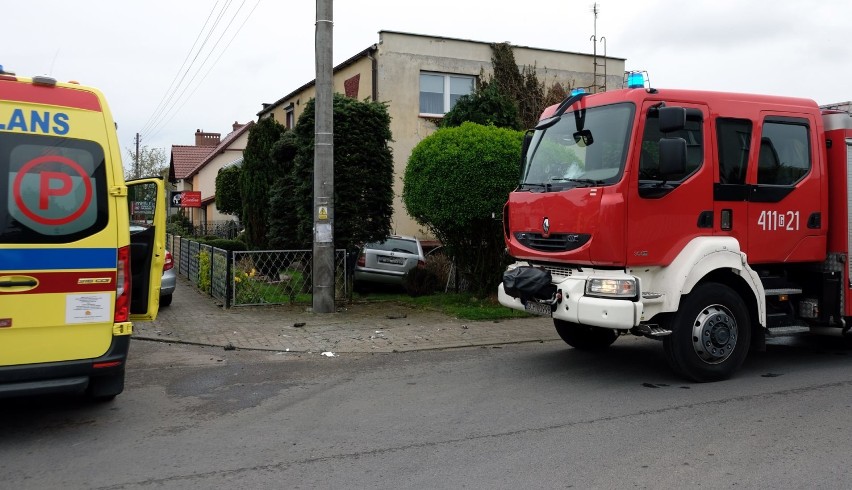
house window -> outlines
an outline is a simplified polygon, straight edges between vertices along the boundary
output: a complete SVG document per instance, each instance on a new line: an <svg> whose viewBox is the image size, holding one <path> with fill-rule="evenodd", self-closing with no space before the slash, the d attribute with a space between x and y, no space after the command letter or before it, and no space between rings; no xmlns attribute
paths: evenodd
<svg viewBox="0 0 852 490"><path fill-rule="evenodd" d="M474 77L470 76L430 73L423 72L420 76L420 114L442 115L451 110L460 97L473 93L474 89Z"/></svg>
<svg viewBox="0 0 852 490"><path fill-rule="evenodd" d="M295 127L294 118L294 105L295 104L291 103L285 107L285 128L291 129Z"/></svg>

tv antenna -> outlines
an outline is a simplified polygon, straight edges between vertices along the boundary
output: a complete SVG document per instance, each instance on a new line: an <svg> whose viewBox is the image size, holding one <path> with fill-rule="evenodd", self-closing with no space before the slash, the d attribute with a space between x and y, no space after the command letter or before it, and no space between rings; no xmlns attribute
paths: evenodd
<svg viewBox="0 0 852 490"><path fill-rule="evenodd" d="M606 53L606 38L602 36L598 40L597 33L597 27L596 29L598 15L600 11L598 1L592 4L592 12L594 16L594 29L593 34L590 39L593 43L593 82L591 85L592 93L602 92L606 91L607 66ZM603 46L603 61L599 63L597 53L597 45L600 41Z"/></svg>

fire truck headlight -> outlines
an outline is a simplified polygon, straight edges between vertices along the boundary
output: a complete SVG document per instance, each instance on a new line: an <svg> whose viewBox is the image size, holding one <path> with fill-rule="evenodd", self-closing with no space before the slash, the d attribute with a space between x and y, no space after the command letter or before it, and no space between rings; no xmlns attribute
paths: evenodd
<svg viewBox="0 0 852 490"><path fill-rule="evenodd" d="M615 279L603 278L590 278L586 284L586 295L593 296L619 298L633 298L637 296L636 278Z"/></svg>

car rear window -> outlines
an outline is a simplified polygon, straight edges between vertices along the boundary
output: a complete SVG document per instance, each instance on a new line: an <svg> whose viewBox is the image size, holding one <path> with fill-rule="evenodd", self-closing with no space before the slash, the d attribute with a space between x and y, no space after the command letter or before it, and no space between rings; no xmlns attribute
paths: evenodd
<svg viewBox="0 0 852 490"><path fill-rule="evenodd" d="M65 243L78 240L102 230L108 222L107 185L104 152L100 145L92 141L41 135L13 133L0 133L0 188L5 190L6 198L0 198L0 243Z"/></svg>
<svg viewBox="0 0 852 490"><path fill-rule="evenodd" d="M379 242L367 244L366 248L371 249L385 251L401 251L412 254L418 254L418 251L416 242L412 240L398 239L394 237L383 242Z"/></svg>

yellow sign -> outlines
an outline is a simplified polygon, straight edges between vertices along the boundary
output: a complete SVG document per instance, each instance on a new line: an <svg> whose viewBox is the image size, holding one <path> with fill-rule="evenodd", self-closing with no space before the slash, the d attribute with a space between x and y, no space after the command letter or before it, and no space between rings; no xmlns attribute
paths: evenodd
<svg viewBox="0 0 852 490"><path fill-rule="evenodd" d="M328 208L324 206L320 206L318 212L318 219L321 220L328 220Z"/></svg>

